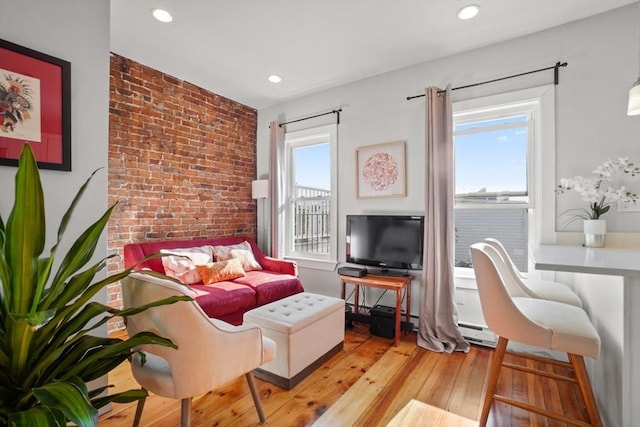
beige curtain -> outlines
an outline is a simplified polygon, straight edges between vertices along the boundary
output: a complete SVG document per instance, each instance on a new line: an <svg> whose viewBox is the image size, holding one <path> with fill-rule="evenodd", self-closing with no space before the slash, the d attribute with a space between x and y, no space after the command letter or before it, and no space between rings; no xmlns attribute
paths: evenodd
<svg viewBox="0 0 640 427"><path fill-rule="evenodd" d="M271 121L270 126L269 158L270 194L270 224L271 222L270 232L266 235L271 237L271 250L269 255L273 257L279 257L279 249L281 246L281 237L282 233L279 232L280 218L279 213L281 208L284 185L283 169L284 133L284 129L275 121Z"/></svg>
<svg viewBox="0 0 640 427"><path fill-rule="evenodd" d="M418 345L435 352L469 351L470 345L462 336L457 326L457 311L455 305L453 271L454 235L453 198L454 194L453 151L451 89L450 85L439 96L437 87L426 87L426 100L425 141L426 145L425 200L425 245L424 252L418 337Z"/></svg>

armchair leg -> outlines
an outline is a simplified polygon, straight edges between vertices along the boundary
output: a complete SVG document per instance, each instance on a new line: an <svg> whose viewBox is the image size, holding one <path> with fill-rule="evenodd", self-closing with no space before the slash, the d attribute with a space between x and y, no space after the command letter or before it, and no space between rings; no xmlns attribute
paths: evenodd
<svg viewBox="0 0 640 427"><path fill-rule="evenodd" d="M256 388L254 379L252 371L245 374L251 393L258 415L259 416L260 424L264 424L266 421L260 400L259 395Z"/></svg>
<svg viewBox="0 0 640 427"><path fill-rule="evenodd" d="M142 413L146 399L146 397L143 398L138 400L136 408L136 410L133 423L133 427L139 427ZM141 390L145 390L144 388Z"/></svg>
<svg viewBox="0 0 640 427"><path fill-rule="evenodd" d="M191 408L192 398L186 398L181 400L181 427L190 427L191 417Z"/></svg>

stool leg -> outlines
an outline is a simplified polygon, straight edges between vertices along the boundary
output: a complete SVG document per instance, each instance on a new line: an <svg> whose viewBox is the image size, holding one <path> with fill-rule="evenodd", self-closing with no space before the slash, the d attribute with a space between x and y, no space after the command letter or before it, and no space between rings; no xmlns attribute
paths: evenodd
<svg viewBox="0 0 640 427"><path fill-rule="evenodd" d="M585 365L583 356L569 353L568 354L569 359L573 367L580 390L587 412L591 425L601 427L602 425L596 400L593 394L592 388Z"/></svg>
<svg viewBox="0 0 640 427"><path fill-rule="evenodd" d="M479 423L479 427L485 427L487 422L489 413L494 400L494 396L497 388L497 384L499 377L506 349L509 340L500 336L493 356L490 370L482 411Z"/></svg>

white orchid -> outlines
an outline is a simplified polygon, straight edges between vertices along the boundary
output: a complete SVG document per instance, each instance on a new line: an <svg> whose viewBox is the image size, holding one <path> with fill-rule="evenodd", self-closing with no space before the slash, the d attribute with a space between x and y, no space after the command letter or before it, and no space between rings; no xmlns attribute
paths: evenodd
<svg viewBox="0 0 640 427"><path fill-rule="evenodd" d="M573 190L580 194L582 200L589 203L589 209L570 210L574 217L573 219L598 219L610 209L610 204L614 202L636 202L640 200L640 194L630 191L623 185L616 189L611 186L604 187L604 182L610 182L622 174L629 174L631 177L640 176L640 167L629 161L627 157L612 160L608 160L591 172L598 176L594 178L585 178L578 176L569 179L565 178L561 179L556 192L561 195L566 191Z"/></svg>

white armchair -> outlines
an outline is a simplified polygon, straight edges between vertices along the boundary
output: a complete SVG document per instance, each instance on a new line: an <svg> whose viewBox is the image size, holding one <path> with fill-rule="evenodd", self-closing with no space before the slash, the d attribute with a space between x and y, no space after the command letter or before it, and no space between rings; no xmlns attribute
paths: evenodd
<svg viewBox="0 0 640 427"><path fill-rule="evenodd" d="M157 345L146 345L139 348L146 355L146 363L142 364L140 355L136 355L131 362L132 375L143 388L160 396L182 400L181 426L185 427L190 424L191 403L192 397L208 392L241 375L246 376L260 421L264 423L265 419L254 382L252 371L261 365L272 360L275 355L276 343L264 336L257 325L234 326L220 320L209 318L195 301L183 301L168 305L155 307L128 318L127 329L129 336L148 330L171 340L177 345L178 349ZM196 296L188 287L140 273L133 273L122 281L124 307L140 306L175 295ZM145 400L139 400L134 425L139 424Z"/></svg>

